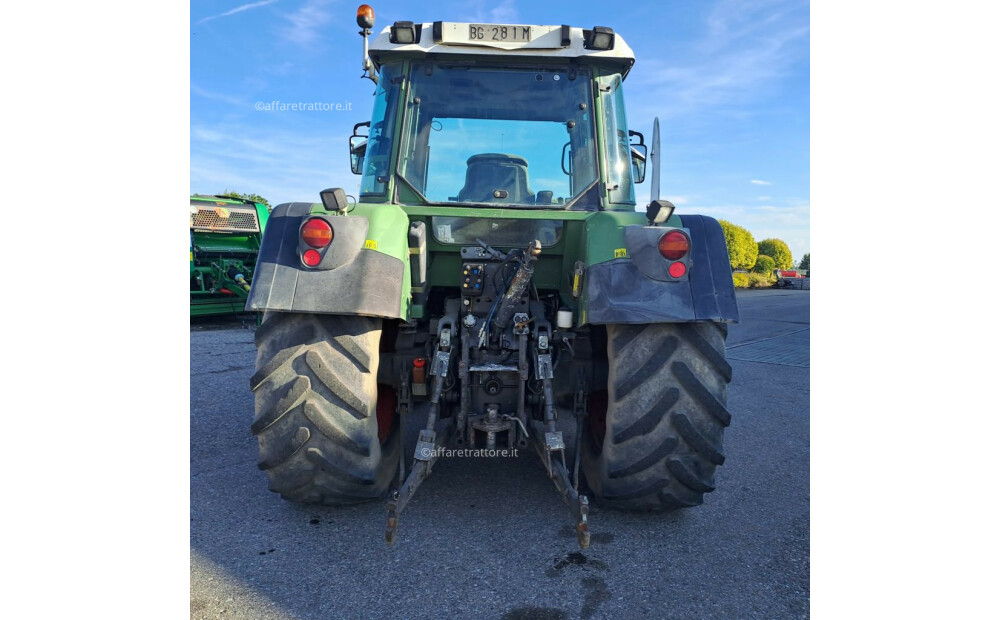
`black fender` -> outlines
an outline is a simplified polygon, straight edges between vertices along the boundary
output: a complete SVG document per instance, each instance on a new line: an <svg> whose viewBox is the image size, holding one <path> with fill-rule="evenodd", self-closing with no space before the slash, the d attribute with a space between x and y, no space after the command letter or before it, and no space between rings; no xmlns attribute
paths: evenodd
<svg viewBox="0 0 1000 620"><path fill-rule="evenodd" d="M317 268L306 267L301 261L299 231L304 219L310 215L314 205L302 202L281 204L273 209L265 230L246 307L250 311L278 311L335 314L351 314L401 319L401 299L405 265L399 259L364 247L369 225L367 218L317 214L330 223L334 230L334 240Z"/></svg>
<svg viewBox="0 0 1000 620"><path fill-rule="evenodd" d="M642 245L650 235L625 233L630 257L592 265L587 269L585 293L586 313L585 322L595 324L636 324L701 321L738 322L739 316L725 236L717 220L703 215L681 215L682 226L690 236L691 250L687 258L689 268L685 278L672 279L651 269L650 252L657 252L654 245L648 248ZM655 258L665 263L657 253Z"/></svg>

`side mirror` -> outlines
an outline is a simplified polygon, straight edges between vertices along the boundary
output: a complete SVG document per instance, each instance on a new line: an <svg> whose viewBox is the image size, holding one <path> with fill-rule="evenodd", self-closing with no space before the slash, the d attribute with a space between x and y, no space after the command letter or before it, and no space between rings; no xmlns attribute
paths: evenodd
<svg viewBox="0 0 1000 620"><path fill-rule="evenodd" d="M643 183L645 176L647 153L647 147L643 144L631 144L631 160L634 179L635 183Z"/></svg>
<svg viewBox="0 0 1000 620"><path fill-rule="evenodd" d="M646 214L650 225L655 225L665 222L673 213L675 207L670 201L657 199L651 202L646 209Z"/></svg>
<svg viewBox="0 0 1000 620"><path fill-rule="evenodd" d="M643 134L637 131L629 130L628 133L630 144L631 159L634 182L638 184L644 182L647 152ZM639 142L631 142L631 138L637 138Z"/></svg>
<svg viewBox="0 0 1000 620"><path fill-rule="evenodd" d="M357 130L361 127L366 127L370 129L371 123L368 121L360 123L354 125L352 135L349 141L350 145L351 171L355 174L362 174L362 167L367 148L368 135L359 135Z"/></svg>
<svg viewBox="0 0 1000 620"><path fill-rule="evenodd" d="M350 153L351 169L354 174L362 174L362 168L367 148L368 137L355 135L350 138Z"/></svg>

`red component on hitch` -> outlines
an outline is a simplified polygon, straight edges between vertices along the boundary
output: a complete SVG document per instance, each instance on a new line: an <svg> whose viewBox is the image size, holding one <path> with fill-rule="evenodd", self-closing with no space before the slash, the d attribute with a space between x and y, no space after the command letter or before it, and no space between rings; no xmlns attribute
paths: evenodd
<svg viewBox="0 0 1000 620"><path fill-rule="evenodd" d="M427 358L414 358L413 363L412 379L413 383L422 384L426 382L426 368Z"/></svg>

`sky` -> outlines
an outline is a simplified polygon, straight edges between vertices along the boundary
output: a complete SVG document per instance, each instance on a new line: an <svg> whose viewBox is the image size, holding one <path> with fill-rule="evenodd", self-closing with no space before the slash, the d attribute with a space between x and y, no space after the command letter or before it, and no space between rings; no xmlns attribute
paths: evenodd
<svg viewBox="0 0 1000 620"><path fill-rule="evenodd" d="M674 201L679 213L698 213L729 221L748 229L757 240L776 237L788 242L796 262L810 250L810 9L807 0L726 0L664 3L640 0L613 6L592 0L541 3L512 0L489 3L475 0L422 6L409 2L375 1L376 32L397 20L507 23L612 27L633 48L637 60L624 85L630 128L651 137L654 116L659 117L661 133L661 196ZM337 186L356 196L359 178L350 173L347 143L355 124L369 120L375 85L361 77L362 43L355 20L357 1L301 0L209 1L191 3L191 192L213 194L228 190L263 195L272 205L293 201L319 202L318 191ZM636 187L640 208L649 200L648 181ZM325 104L326 110L288 109L293 104Z"/></svg>

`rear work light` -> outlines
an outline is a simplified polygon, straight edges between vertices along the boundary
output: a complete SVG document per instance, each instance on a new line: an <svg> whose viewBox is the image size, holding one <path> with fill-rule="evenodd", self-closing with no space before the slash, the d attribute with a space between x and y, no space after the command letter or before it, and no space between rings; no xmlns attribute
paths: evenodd
<svg viewBox="0 0 1000 620"><path fill-rule="evenodd" d="M659 252L663 258L670 260L678 260L684 257L690 251L690 242L687 236L682 232L677 230L673 230L663 235L660 239L658 245Z"/></svg>
<svg viewBox="0 0 1000 620"><path fill-rule="evenodd" d="M421 28L422 24L416 25L410 21L396 21L390 28L390 42L398 44L411 44L420 42Z"/></svg>
<svg viewBox="0 0 1000 620"><path fill-rule="evenodd" d="M584 30L584 46L587 49L602 50L609 50L614 48L615 36L613 29L609 27L596 26L591 30Z"/></svg>
<svg viewBox="0 0 1000 620"><path fill-rule="evenodd" d="M320 218L310 218L301 229L301 235L303 242L314 248L324 248L332 242L334 235L333 229L328 222Z"/></svg>

